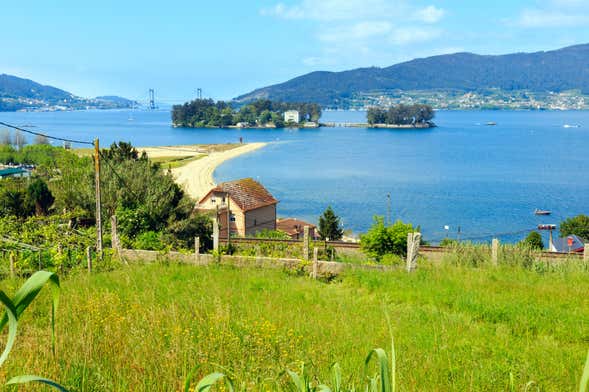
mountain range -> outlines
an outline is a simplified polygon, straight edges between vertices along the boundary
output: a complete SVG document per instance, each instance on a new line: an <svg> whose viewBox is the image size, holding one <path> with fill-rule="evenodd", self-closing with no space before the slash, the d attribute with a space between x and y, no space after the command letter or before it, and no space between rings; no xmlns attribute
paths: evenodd
<svg viewBox="0 0 589 392"><path fill-rule="evenodd" d="M356 69L340 72L317 71L303 75L282 83L261 88L235 98L236 102L246 102L261 98L290 102L313 102L328 106L335 106L349 99L365 94L394 94L400 91L434 91L447 90L467 92L494 89L506 91L555 92L579 90L581 94L589 94L589 44L583 44L550 51L543 51L532 53L518 53L502 55L479 55L471 53L459 53L420 58L383 68L373 67Z"/></svg>
<svg viewBox="0 0 589 392"><path fill-rule="evenodd" d="M113 96L107 96L92 98L87 98L79 97L71 93L52 86L43 85L31 80L5 74L0 74L0 111L35 110L62 110L85 109L103 109L126 108L133 106L133 101L121 97Z"/></svg>

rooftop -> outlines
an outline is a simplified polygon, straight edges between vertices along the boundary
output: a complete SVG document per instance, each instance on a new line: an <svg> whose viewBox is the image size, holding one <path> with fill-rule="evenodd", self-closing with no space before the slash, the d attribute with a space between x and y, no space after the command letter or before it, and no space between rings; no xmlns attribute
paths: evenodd
<svg viewBox="0 0 589 392"><path fill-rule="evenodd" d="M315 225L306 222L295 218L285 218L281 219L278 219L276 223L276 230L284 232L292 236L303 232L305 226L309 226L311 228L315 228Z"/></svg>
<svg viewBox="0 0 589 392"><path fill-rule="evenodd" d="M264 186L251 178L247 178L226 182L219 184L208 192L201 200L200 204L212 193L227 193L242 211L247 211L278 203L278 202Z"/></svg>

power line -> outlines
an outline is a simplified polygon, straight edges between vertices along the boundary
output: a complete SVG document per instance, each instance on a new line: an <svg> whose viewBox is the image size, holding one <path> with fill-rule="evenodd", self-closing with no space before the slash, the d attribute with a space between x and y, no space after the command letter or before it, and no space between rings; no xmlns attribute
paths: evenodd
<svg viewBox="0 0 589 392"><path fill-rule="evenodd" d="M94 143L92 142L75 140L53 136L38 132L32 131L15 126L4 122L0 122L0 125L17 130L38 136L47 137L45 138L56 140L73 143L79 144L94 145Z"/></svg>

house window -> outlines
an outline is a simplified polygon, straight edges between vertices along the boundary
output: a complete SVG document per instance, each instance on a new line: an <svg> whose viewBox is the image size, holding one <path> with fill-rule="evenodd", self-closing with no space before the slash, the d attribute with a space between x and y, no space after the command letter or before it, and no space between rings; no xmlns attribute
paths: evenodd
<svg viewBox="0 0 589 392"><path fill-rule="evenodd" d="M234 214L231 214L230 216L230 220L231 222L235 222L236 220L236 218Z"/></svg>
<svg viewBox="0 0 589 392"><path fill-rule="evenodd" d="M257 226L257 219L254 219L254 226Z"/></svg>
<svg viewBox="0 0 589 392"><path fill-rule="evenodd" d="M211 203L214 204L216 203L216 199L215 198L211 198Z"/></svg>
<svg viewBox="0 0 589 392"><path fill-rule="evenodd" d="M225 203L225 197L222 197L222 203Z"/></svg>

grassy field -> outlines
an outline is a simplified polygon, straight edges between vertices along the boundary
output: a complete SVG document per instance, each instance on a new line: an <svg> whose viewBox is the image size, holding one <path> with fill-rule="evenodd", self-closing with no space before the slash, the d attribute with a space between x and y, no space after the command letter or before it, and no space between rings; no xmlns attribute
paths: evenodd
<svg viewBox="0 0 589 392"><path fill-rule="evenodd" d="M62 279L62 290L57 319L58 347L56 359L51 353L50 315L50 293L44 292L22 318L17 343L1 372L0 381L16 374L38 374L52 378L76 391L181 391L184 378L195 365L199 365L196 379L216 370L230 374L239 389L270 390L286 387L288 380L285 369L299 371L302 362L314 383L330 381L330 365L336 361L341 364L345 384L362 391L365 384L364 358L372 348L383 347L390 353L390 339L384 311L390 314L397 352L398 391L507 391L510 373L514 375L516 390L523 391L526 383L533 379L541 391L574 391L577 387L589 345L589 279L585 272L537 273L516 267L484 268L460 267L424 267L410 276L403 271L381 272L352 272L327 284L280 270L238 269L227 267L198 267L171 265L146 265L91 275L81 274ZM2 288L9 293L21 282L3 281Z"/></svg>

